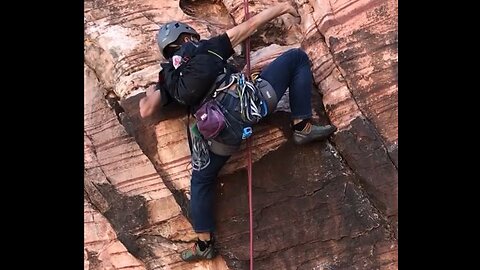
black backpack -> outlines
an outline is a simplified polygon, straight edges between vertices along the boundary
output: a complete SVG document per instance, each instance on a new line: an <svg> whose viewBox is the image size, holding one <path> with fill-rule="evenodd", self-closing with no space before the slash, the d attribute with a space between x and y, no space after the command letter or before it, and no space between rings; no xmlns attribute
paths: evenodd
<svg viewBox="0 0 480 270"><path fill-rule="evenodd" d="M210 51L200 52L190 57L184 58L184 61L176 70L171 62L161 64L165 85L171 97L180 103L189 107L197 107L204 99L213 87L218 76L226 71L225 67L226 63L220 56Z"/></svg>

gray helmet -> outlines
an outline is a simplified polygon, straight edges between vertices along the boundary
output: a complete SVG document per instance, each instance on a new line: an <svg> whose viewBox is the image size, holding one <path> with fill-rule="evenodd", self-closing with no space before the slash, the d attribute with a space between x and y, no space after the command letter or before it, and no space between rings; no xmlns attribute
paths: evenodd
<svg viewBox="0 0 480 270"><path fill-rule="evenodd" d="M165 24L160 28L157 34L157 42L161 52L164 57L167 58L164 51L167 46L176 41L179 36L183 33L189 33L195 35L199 40L199 34L193 28L186 24L181 22L176 21L172 21Z"/></svg>

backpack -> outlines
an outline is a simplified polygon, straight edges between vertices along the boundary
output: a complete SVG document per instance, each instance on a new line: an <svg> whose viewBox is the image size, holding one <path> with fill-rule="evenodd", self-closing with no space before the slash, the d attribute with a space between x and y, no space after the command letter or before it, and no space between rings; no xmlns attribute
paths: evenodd
<svg viewBox="0 0 480 270"><path fill-rule="evenodd" d="M196 107L201 104L201 103L215 84L218 76L226 71L225 68L226 62L222 58L212 51L208 50L209 51L198 51L193 55L184 55L180 64L176 69L173 63L170 62L161 64L165 84L171 97L175 99L178 102L189 107Z"/></svg>

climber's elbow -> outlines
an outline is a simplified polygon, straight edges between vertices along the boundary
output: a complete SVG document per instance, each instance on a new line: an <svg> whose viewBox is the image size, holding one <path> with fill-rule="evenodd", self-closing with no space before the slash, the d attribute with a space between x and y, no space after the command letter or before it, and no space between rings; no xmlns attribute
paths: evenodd
<svg viewBox="0 0 480 270"><path fill-rule="evenodd" d="M142 98L139 103L139 107L140 117L145 118L152 115L158 106L160 105L161 99L160 91L155 91L155 92L149 95Z"/></svg>

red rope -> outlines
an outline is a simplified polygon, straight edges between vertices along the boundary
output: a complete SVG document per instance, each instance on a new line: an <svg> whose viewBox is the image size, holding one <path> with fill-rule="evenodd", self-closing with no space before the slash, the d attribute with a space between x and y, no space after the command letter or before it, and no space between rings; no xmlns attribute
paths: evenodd
<svg viewBox="0 0 480 270"><path fill-rule="evenodd" d="M250 270L253 270L253 218L252 195L252 156L251 151L252 139L251 135L247 140L247 167L248 179L249 213L249 234L250 244L249 248L250 258ZM250 78L250 38L248 37L245 41L245 46L246 68L246 72L247 78ZM248 0L244 0L245 21L249 19Z"/></svg>
<svg viewBox="0 0 480 270"><path fill-rule="evenodd" d="M245 41L245 47L246 53L245 51L246 61L246 74L249 79L250 77L250 37L248 37ZM244 5L245 17L244 21L248 20L249 19L248 0L244 0Z"/></svg>
<svg viewBox="0 0 480 270"><path fill-rule="evenodd" d="M248 184L249 204L249 222L250 236L249 234L250 242L250 270L253 270L253 217L252 196L252 160L251 149L252 141L251 137L247 139L247 148L248 148L247 152L248 158L247 156L248 164L247 168L248 174Z"/></svg>

